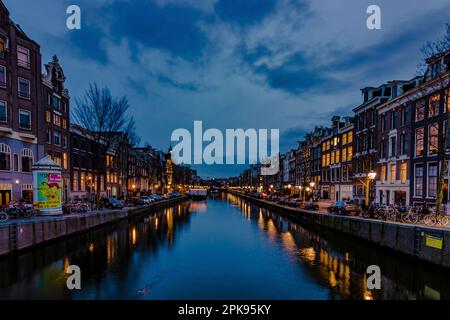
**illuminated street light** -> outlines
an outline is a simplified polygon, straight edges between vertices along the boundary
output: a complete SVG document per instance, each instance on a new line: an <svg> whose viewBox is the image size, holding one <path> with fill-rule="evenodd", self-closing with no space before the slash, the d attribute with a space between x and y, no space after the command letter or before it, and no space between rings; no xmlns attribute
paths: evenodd
<svg viewBox="0 0 450 320"><path fill-rule="evenodd" d="M310 187L313 189L315 186L315 182L310 182Z"/></svg>

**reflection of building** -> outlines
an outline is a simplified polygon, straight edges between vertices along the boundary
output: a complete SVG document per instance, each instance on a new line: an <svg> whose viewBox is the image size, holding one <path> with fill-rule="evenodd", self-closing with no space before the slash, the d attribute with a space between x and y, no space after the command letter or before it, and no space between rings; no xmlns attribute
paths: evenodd
<svg viewBox="0 0 450 320"><path fill-rule="evenodd" d="M40 81L41 83L41 58L39 45L29 38L20 27L9 18L9 12L0 0L0 205L6 203L11 199L32 198L32 179L31 168L34 162L43 156L44 152L41 144L44 136L42 124Z"/></svg>
<svg viewBox="0 0 450 320"><path fill-rule="evenodd" d="M46 72L42 77L42 101L44 106L45 120L45 153L50 156L55 163L62 167L63 188L62 197L64 203L68 198L70 187L70 161L69 157L70 145L70 122L69 95L68 90L64 88L65 77L62 69L56 56L54 56L52 61L45 66Z"/></svg>

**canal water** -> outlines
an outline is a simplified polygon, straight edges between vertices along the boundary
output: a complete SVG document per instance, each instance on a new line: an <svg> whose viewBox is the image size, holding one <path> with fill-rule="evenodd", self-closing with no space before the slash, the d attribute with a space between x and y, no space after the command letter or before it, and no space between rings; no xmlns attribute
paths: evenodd
<svg viewBox="0 0 450 320"><path fill-rule="evenodd" d="M70 238L65 241L43 247L0 262L0 299L281 299L450 299L450 278L430 266L417 265L398 256L322 230L312 230L286 220L271 212L232 195L224 195L202 202L188 202L163 210L149 212L141 217ZM65 268L70 265L79 265L82 273L82 289L73 291L67 290ZM382 290L367 290L365 271L372 264L380 265L382 275Z"/></svg>

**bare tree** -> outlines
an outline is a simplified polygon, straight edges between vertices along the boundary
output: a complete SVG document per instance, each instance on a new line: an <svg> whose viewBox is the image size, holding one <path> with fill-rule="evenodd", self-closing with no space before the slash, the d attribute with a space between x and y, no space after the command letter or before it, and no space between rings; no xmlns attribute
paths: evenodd
<svg viewBox="0 0 450 320"><path fill-rule="evenodd" d="M77 124L90 131L98 147L95 153L93 161L95 168L98 172L96 186L96 193L95 197L97 205L99 201L101 189L101 174L108 151L116 154L123 143L118 142L118 137L125 139L135 135L134 128L135 127L133 118L126 115L129 108L128 100L125 96L121 98L116 98L112 96L110 90L107 88L100 89L96 84L90 84L83 98L76 100L76 106L73 112L73 118Z"/></svg>
<svg viewBox="0 0 450 320"><path fill-rule="evenodd" d="M446 33L440 38L423 46L421 50L424 57L425 64L419 67L424 72L423 83L424 88L428 87L426 82L430 82L431 89L443 94L444 100L444 108L447 108L449 100L450 83L449 80L449 65L448 56L450 49L450 25L447 23ZM447 168L446 153L448 141L448 132L450 120L450 112L447 110L447 119L446 124L442 131L441 137L438 141L438 153L440 160L440 169L437 187L436 212L436 218L440 217L444 195L445 175L446 177ZM435 65L434 69L429 67L431 64ZM424 68L426 64L428 67Z"/></svg>

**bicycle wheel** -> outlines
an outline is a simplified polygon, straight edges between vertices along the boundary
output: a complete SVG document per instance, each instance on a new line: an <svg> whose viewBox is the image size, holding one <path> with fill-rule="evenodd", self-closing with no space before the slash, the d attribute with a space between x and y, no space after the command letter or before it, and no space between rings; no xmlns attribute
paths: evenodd
<svg viewBox="0 0 450 320"><path fill-rule="evenodd" d="M446 226L450 226L450 217L446 215L441 217L439 223L440 221L440 225L445 227Z"/></svg>
<svg viewBox="0 0 450 320"><path fill-rule="evenodd" d="M409 222L415 224L419 223L420 219L418 215L416 214L410 214L408 217Z"/></svg>
<svg viewBox="0 0 450 320"><path fill-rule="evenodd" d="M426 215L423 219L423 223L428 226L432 226L436 225L437 221L435 215Z"/></svg>

